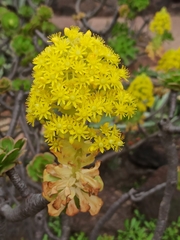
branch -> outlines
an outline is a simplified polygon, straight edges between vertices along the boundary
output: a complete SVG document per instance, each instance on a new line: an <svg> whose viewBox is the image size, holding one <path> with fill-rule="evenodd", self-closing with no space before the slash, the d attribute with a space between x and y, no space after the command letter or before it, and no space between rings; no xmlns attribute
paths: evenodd
<svg viewBox="0 0 180 240"><path fill-rule="evenodd" d="M47 225L47 221L45 221L44 225L45 231L49 237L53 240L60 240L60 238L54 235L49 228L48 223Z"/></svg>
<svg viewBox="0 0 180 240"><path fill-rule="evenodd" d="M15 104L12 116L12 119L10 124L9 129L7 133L7 136L9 136L13 135L14 130L17 123L17 119L18 120L21 108L21 104L23 100L24 94L24 93L21 89L18 93L17 98L16 96Z"/></svg>
<svg viewBox="0 0 180 240"><path fill-rule="evenodd" d="M36 29L35 32L36 35L47 45L49 45L47 41L49 40L44 36L44 34L43 33Z"/></svg>
<svg viewBox="0 0 180 240"><path fill-rule="evenodd" d="M150 19L149 17L148 19L144 19L144 21L140 28L136 33L135 36L136 41L138 37L142 32L144 28L145 28L148 23L149 25Z"/></svg>
<svg viewBox="0 0 180 240"><path fill-rule="evenodd" d="M147 121L151 119L158 113L164 110L165 106L166 106L170 96L169 97L169 92L168 95L164 102L160 108L152 112L151 113L148 117L145 118L145 121Z"/></svg>
<svg viewBox="0 0 180 240"><path fill-rule="evenodd" d="M167 132L168 133L180 133L180 127L176 126L173 125L171 121L170 123L170 120L164 119L161 120L161 126L163 123L163 131Z"/></svg>
<svg viewBox="0 0 180 240"><path fill-rule="evenodd" d="M23 181L19 176L17 172L16 172L14 168L6 172L7 175L10 179L13 184L20 193L23 198L26 198L28 195L29 197L30 191L26 185Z"/></svg>
<svg viewBox="0 0 180 240"><path fill-rule="evenodd" d="M88 23L88 21L87 21L90 17L89 18L90 12L88 16L81 19L81 21L86 28L87 29L91 30L94 33L100 35L106 35L112 28L116 22L119 16L119 13L118 8L114 14L113 18L111 22L105 29L101 31L97 31L91 27ZM76 3L75 8L77 15L80 11L81 13L80 7L80 3L81 5L82 0L77 0Z"/></svg>
<svg viewBox="0 0 180 240"><path fill-rule="evenodd" d="M37 51L37 52L41 52L42 50L42 49L38 44L38 39L36 34L33 38L33 42L35 47ZM46 44L47 44L47 43L46 42Z"/></svg>
<svg viewBox="0 0 180 240"><path fill-rule="evenodd" d="M6 221L5 217L0 215L0 239L2 240L6 240L6 229L7 231L6 225ZM3 186L0 186L0 204L3 204L5 200L4 201L5 197L5 193L3 188L1 187ZM2 184L2 178L0 181L1 181L0 185L3 185Z"/></svg>
<svg viewBox="0 0 180 240"><path fill-rule="evenodd" d="M6 203L2 204L0 207L0 214L6 218L6 220L14 222L23 220L28 217L33 216L43 209L47 206L48 202L42 195L43 194L30 194L21 204L14 208L12 208Z"/></svg>
<svg viewBox="0 0 180 240"><path fill-rule="evenodd" d="M7 39L9 38L5 39L1 42L0 47L1 51L3 47L9 43L9 39Z"/></svg>
<svg viewBox="0 0 180 240"><path fill-rule="evenodd" d="M16 74L20 59L18 58L20 57L15 57L13 66L11 71L9 75L8 76L9 79L13 79L13 78L15 75Z"/></svg>
<svg viewBox="0 0 180 240"><path fill-rule="evenodd" d="M40 211L42 212L37 213L35 217L35 221L36 227L35 232L35 236L34 240L41 240L43 239L44 231L44 224L46 220L44 214L45 216L44 211Z"/></svg>
<svg viewBox="0 0 180 240"><path fill-rule="evenodd" d="M97 221L95 226L90 235L90 240L94 240L97 239L100 230L105 223L106 222L110 219L120 206L121 205L130 198L130 197L129 193L127 193L123 194L116 202L114 202L108 210L103 217L102 217Z"/></svg>
<svg viewBox="0 0 180 240"><path fill-rule="evenodd" d="M27 143L33 155L37 154L36 153L35 148L32 143L33 142L34 144L34 141L31 140L30 133L27 123L25 116L24 110L25 112L24 108L21 108L21 113L20 117L19 121L20 119L20 124L23 131L24 135L27 139Z"/></svg>
<svg viewBox="0 0 180 240"><path fill-rule="evenodd" d="M158 132L160 131L156 132L148 136L147 138L140 140L136 143L129 147L125 148L121 151L118 152L110 151L106 153L101 156L99 156L95 159L101 160L99 161L104 162L108 160L113 157L118 156L118 157L130 151L131 150L133 150L140 146L149 139L154 137L159 136L160 132Z"/></svg>
<svg viewBox="0 0 180 240"><path fill-rule="evenodd" d="M167 224L168 216L171 204L171 200L176 186L177 180L177 175L178 157L176 147L174 143L173 144L173 139L171 134L168 130L169 120L165 121L166 120L162 120L159 125L162 133L162 139L165 150L166 148L166 152L168 163L168 169L166 185L163 198L160 205L159 211L158 220L153 240L160 240L162 237Z"/></svg>
<svg viewBox="0 0 180 240"><path fill-rule="evenodd" d="M18 69L18 74L20 78L25 78L31 74L33 66L32 63L29 63L27 67L22 67L21 65Z"/></svg>
<svg viewBox="0 0 180 240"><path fill-rule="evenodd" d="M177 91L175 91L171 90L170 97L170 106L169 115L169 119L172 119L173 118L176 106L177 96Z"/></svg>
<svg viewBox="0 0 180 240"><path fill-rule="evenodd" d="M3 98L5 97L3 96L1 97L0 98L0 104L7 110L12 111L13 109L14 108L10 106L5 102L4 102Z"/></svg>
<svg viewBox="0 0 180 240"><path fill-rule="evenodd" d="M98 238L99 232L106 222L110 220L110 219L122 204L130 198L133 201L137 202L142 200L148 196L160 190L165 187L166 183L162 183L147 191L140 192L136 191L138 190L130 189L128 193L123 194L118 200L114 202L105 214L96 222L96 226L95 226L90 235L90 240L93 240Z"/></svg>
<svg viewBox="0 0 180 240"><path fill-rule="evenodd" d="M6 219L2 216L0 214L0 239L2 240L6 240L6 232L5 234L6 230Z"/></svg>
<svg viewBox="0 0 180 240"><path fill-rule="evenodd" d="M132 189L129 191L130 197L133 202L137 202L141 201L146 197L153 194L154 193L160 190L166 186L166 183L161 183L163 184L159 184L153 188L145 192L144 191L140 192L135 191L137 190Z"/></svg>
<svg viewBox="0 0 180 240"><path fill-rule="evenodd" d="M88 14L87 12L85 17L86 19L87 20L91 18L97 14L101 9L107 0L100 0L100 2L99 6L94 9L94 10L89 12ZM75 9L77 13L81 12L80 7L80 3L81 5L82 0L78 0L77 2L76 0Z"/></svg>
<svg viewBox="0 0 180 240"><path fill-rule="evenodd" d="M62 234L60 240L65 240L69 239L71 229L70 226L69 221L69 217L67 215L63 214L62 214L61 218L62 222Z"/></svg>
<svg viewBox="0 0 180 240"><path fill-rule="evenodd" d="M35 10L37 9L37 7L31 0L27 0L28 3L31 8Z"/></svg>

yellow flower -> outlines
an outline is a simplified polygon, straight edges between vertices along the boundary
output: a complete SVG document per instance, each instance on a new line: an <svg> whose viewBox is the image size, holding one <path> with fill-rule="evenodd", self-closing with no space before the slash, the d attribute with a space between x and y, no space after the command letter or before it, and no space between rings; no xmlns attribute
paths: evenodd
<svg viewBox="0 0 180 240"><path fill-rule="evenodd" d="M163 7L160 11L156 13L153 19L150 23L150 28L151 32L161 35L163 35L165 31L170 31L171 29L171 20L170 16L165 7Z"/></svg>
<svg viewBox="0 0 180 240"><path fill-rule="evenodd" d="M159 61L157 65L157 70L162 70L167 72L167 71L176 69L180 69L180 48L179 48L176 50L172 49L165 52L161 59Z"/></svg>
<svg viewBox="0 0 180 240"><path fill-rule="evenodd" d="M99 176L99 170L100 162L96 162L95 167L88 169L83 169L79 165L79 169L75 169L69 165L59 164L60 165L52 164L48 164L45 169L43 179L44 179L43 186L43 196L50 202L48 205L48 211L49 215L53 216L57 216L65 209L67 215L72 216L80 211L85 212L89 211L92 216L98 213L103 203L101 199L97 196L98 192L102 190L103 186L103 182ZM76 199L80 200L79 201L79 205L76 204Z"/></svg>
<svg viewBox="0 0 180 240"><path fill-rule="evenodd" d="M51 45L47 47L33 61L34 65L33 72L34 81L27 102L27 121L33 125L35 120L39 120L45 124L45 138L52 150L56 151L61 149L62 139L66 139L71 144L77 139L79 142L88 140L97 141L96 130L93 137L93 131L88 128L88 123L99 123L103 115L114 116L117 114L120 119L125 116L132 116L135 109L135 103L131 96L127 94L122 85L122 81L127 79L129 75L128 70L123 66L119 68L120 57L114 53L112 49L105 45L103 39L93 35L89 30L85 33L80 32L78 27L64 28L64 37L60 32L49 37ZM117 142L121 142L121 135L119 132L118 141L113 140L109 145L107 138L103 148L100 143L99 148L97 143L94 149L95 152L99 151L103 152L111 147L117 150L119 146ZM119 100L126 94L126 101ZM100 137L104 138L102 132ZM58 148L58 142L60 145Z"/></svg>
<svg viewBox="0 0 180 240"><path fill-rule="evenodd" d="M137 76L131 83L128 89L128 92L131 93L136 100L137 108L140 112L142 112L146 111L147 107L151 107L152 106L154 102L153 89L153 85L150 78L145 74L140 74L142 75Z"/></svg>

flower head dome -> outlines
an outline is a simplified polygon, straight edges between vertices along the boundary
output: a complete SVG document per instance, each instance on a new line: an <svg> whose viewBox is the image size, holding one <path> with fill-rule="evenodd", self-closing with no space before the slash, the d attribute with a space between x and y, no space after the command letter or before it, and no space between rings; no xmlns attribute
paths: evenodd
<svg viewBox="0 0 180 240"><path fill-rule="evenodd" d="M71 143L78 141L93 140L92 146L89 148L90 152L95 151L102 151L112 148L116 150L123 145L120 132L115 127L105 125L106 131L96 129L89 127L89 123L99 123L103 115L124 117L123 116L131 117L135 109L135 105L131 96L123 89L122 80L127 79L129 74L127 69L123 66L119 68L119 64L120 60L118 55L113 52L112 49L105 45L103 39L94 35L89 31L85 33L80 32L78 27L64 28L64 37L60 32L49 37L51 44L34 59L34 70L33 74L34 80L27 103L27 120L33 125L35 120L39 120L44 124L45 130L45 137L51 148L55 151L60 151L62 144L62 139L67 139Z"/></svg>

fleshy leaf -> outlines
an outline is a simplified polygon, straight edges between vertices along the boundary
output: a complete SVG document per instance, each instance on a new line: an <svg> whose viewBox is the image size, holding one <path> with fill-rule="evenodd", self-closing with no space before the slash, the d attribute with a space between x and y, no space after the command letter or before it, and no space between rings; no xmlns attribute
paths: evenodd
<svg viewBox="0 0 180 240"><path fill-rule="evenodd" d="M25 144L26 140L25 138L21 139L20 139L15 143L14 148L18 148L19 150L22 149L23 145Z"/></svg>
<svg viewBox="0 0 180 240"><path fill-rule="evenodd" d="M0 154L0 163L4 157L6 154L7 153L3 152Z"/></svg>
<svg viewBox="0 0 180 240"><path fill-rule="evenodd" d="M19 149L14 149L12 150L5 155L1 162L3 164L9 164L17 160L17 159L21 153Z"/></svg>
<svg viewBox="0 0 180 240"><path fill-rule="evenodd" d="M21 156L23 152L21 148L22 148L25 142L25 139L21 139L19 140L15 143L14 139L10 137L5 137L0 140L0 176L2 176L2 174L11 169L17 164L17 158Z"/></svg>
<svg viewBox="0 0 180 240"><path fill-rule="evenodd" d="M16 163L11 163L13 164L10 164L6 166L4 166L0 165L0 176L1 176L6 172L11 169L14 168L15 164Z"/></svg>
<svg viewBox="0 0 180 240"><path fill-rule="evenodd" d="M19 156L21 153L19 149L14 149L12 150L6 154L5 154L3 159L0 162L0 176L2 176L2 174L11 169L16 165L16 161Z"/></svg>
<svg viewBox="0 0 180 240"><path fill-rule="evenodd" d="M7 152L11 151L14 147L14 140L10 137L6 137L2 139L1 138L1 143L0 144L3 149Z"/></svg>
<svg viewBox="0 0 180 240"><path fill-rule="evenodd" d="M53 154L47 152L45 153L36 155L33 159L27 166L27 172L29 176L33 181L37 182L41 182L43 177L43 172L47 164L52 164L54 162L55 158Z"/></svg>

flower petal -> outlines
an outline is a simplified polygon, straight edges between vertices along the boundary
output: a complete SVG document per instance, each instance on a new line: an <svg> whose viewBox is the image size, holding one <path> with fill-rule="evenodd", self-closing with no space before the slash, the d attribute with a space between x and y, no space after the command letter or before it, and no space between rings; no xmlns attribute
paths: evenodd
<svg viewBox="0 0 180 240"><path fill-rule="evenodd" d="M68 204L66 211L66 214L69 216L73 216L79 212L79 210L76 205L74 199L72 199Z"/></svg>
<svg viewBox="0 0 180 240"><path fill-rule="evenodd" d="M88 202L84 195L86 193L82 192L78 187L76 190L76 194L79 200L80 207L80 211L82 212L86 212L89 211L90 207Z"/></svg>
<svg viewBox="0 0 180 240"><path fill-rule="evenodd" d="M103 204L102 198L101 200L99 197L92 195L88 197L89 205L90 205L90 209L89 211L92 216L96 215L99 211Z"/></svg>
<svg viewBox="0 0 180 240"><path fill-rule="evenodd" d="M54 201L52 201L52 202L48 204L48 214L51 216L59 216L64 209L66 207L62 204L59 209L54 208L53 203L54 205Z"/></svg>

